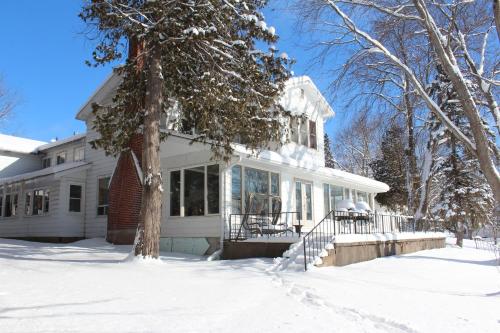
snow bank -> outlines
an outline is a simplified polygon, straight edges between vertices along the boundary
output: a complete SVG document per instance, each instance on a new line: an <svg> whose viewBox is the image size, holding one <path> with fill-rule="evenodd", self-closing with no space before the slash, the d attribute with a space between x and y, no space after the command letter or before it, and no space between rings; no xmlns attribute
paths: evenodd
<svg viewBox="0 0 500 333"><path fill-rule="evenodd" d="M438 238L444 238L447 236L443 233L439 232L426 232L428 233L420 232L404 232L402 233L387 233L365 234L344 234L335 236L334 243L350 243L359 242L380 241L403 240L421 239Z"/></svg>

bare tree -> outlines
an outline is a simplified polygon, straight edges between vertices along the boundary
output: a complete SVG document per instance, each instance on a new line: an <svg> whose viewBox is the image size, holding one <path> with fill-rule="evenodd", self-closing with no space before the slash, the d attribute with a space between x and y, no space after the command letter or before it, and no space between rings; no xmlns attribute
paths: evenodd
<svg viewBox="0 0 500 333"><path fill-rule="evenodd" d="M498 73L498 44L492 44L488 36L493 27L491 7L486 5L486 0L478 1L427 2L423 0L402 1L334 0L314 0L309 3L321 13L315 17L322 21L322 26L331 33L330 45L341 45L350 44L353 48L362 49L366 52L378 53L397 68L399 72L407 78L409 83L424 103L459 141L467 149L478 159L481 169L493 191L496 201L500 201L500 176L496 167L497 146L488 139L489 125L493 122L498 127L499 112L495 97L500 82L495 78ZM440 63L458 95L458 100L462 105L471 129L471 136L464 134L449 118L426 91L425 85L419 78L413 65L407 64L371 33L371 20L384 16L397 20L416 23L419 29L414 32L425 37L426 47L433 50L435 61ZM475 78L482 89L480 99L474 98L468 84L469 78ZM361 12L364 19L356 19ZM495 139L499 138L496 132Z"/></svg>
<svg viewBox="0 0 500 333"><path fill-rule="evenodd" d="M376 157L383 127L381 118L371 118L367 112L358 114L336 133L334 140L334 155L338 164L346 171L368 177L372 175L370 164L373 160Z"/></svg>
<svg viewBox="0 0 500 333"><path fill-rule="evenodd" d="M8 92L3 83L3 81L1 77L0 78L0 121L6 118L8 114L10 114L12 111L15 105L15 101L12 95Z"/></svg>

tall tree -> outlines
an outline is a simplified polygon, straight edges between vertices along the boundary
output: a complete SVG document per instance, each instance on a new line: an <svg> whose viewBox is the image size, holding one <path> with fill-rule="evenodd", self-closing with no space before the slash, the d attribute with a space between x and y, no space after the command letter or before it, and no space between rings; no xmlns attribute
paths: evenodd
<svg viewBox="0 0 500 333"><path fill-rule="evenodd" d="M331 143L329 137L327 133L325 133L324 136L324 148L325 162L325 166L329 168L335 168L335 162L331 148Z"/></svg>
<svg viewBox="0 0 500 333"><path fill-rule="evenodd" d="M95 118L94 127L101 135L92 145L115 155L127 149L129 141L138 131L144 135L142 165L144 180L139 224L142 229L136 255L157 257L159 253L159 239L161 220L161 196L162 186L159 150L161 140L167 139L168 131L161 131L160 122L163 116L167 128L181 119L188 120L197 130L194 140L210 144L215 157L227 159L232 152L232 144L237 136L251 149L266 148L269 142L280 142L283 119L289 115L278 103L278 97L290 75L287 56L278 56L276 49L261 50L256 46L276 43L278 38L273 27L268 27L260 11L268 1L258 0L208 0L190 1L158 0L154 1L136 0L87 0L79 16L99 33L100 39L93 54L94 65L101 65L121 59L126 42L137 42L140 47L136 56L128 58L124 65L115 69L122 79L111 106L94 105Z"/></svg>
<svg viewBox="0 0 500 333"><path fill-rule="evenodd" d="M369 164L373 171L373 177L377 180L381 181L389 185L390 189L388 192L377 194L376 201L394 211L405 211L408 198L408 190L406 184L406 178L405 171L406 167L405 148L404 141L405 131L404 127L399 124L394 122L387 130L384 134L381 145L381 152L379 157Z"/></svg>
<svg viewBox="0 0 500 333"><path fill-rule="evenodd" d="M324 28L328 26L331 38L321 43L331 48L335 45L351 44L355 50L361 49L367 52L379 54L397 69L402 75L406 76L414 91L425 105L479 162L480 167L492 190L497 201L500 201L500 176L496 166L496 145L492 148L488 141L489 126L500 128L499 108L495 97L499 84L495 77L498 65L498 41L489 38L493 26L492 15L492 6L486 4L486 0L473 1L429 2L422 0L403 1L331 0L316 0L311 2L320 14L316 16ZM471 133L467 135L461 131L439 107L425 89L425 85L418 76L413 64L407 64L381 41L375 37L371 30L373 20L383 16L390 20L413 22L418 27L419 35L425 37L426 47L433 50L434 62L439 61L457 93L457 97L463 107L465 116L470 125ZM475 99L465 77L474 79L480 88L479 95ZM498 137L498 130L494 135Z"/></svg>

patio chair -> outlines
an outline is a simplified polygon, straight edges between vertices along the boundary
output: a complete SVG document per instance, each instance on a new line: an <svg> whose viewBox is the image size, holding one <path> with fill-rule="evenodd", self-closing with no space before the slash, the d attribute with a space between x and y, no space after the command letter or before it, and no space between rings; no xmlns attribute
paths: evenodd
<svg viewBox="0 0 500 333"><path fill-rule="evenodd" d="M262 235L262 231L261 224L255 218L251 218L251 216L256 217L252 213L255 209L256 204L255 195L254 193L249 193L246 199L245 206L245 211L243 215L236 239L239 239L243 229L246 231L244 232L253 235L258 234Z"/></svg>
<svg viewBox="0 0 500 333"><path fill-rule="evenodd" d="M280 198L275 198L277 201L273 209L271 219L271 223L263 225L262 234L270 235L274 235L283 233L287 234L289 232L293 233L292 227L288 227L286 222L281 222L281 213L282 203Z"/></svg>

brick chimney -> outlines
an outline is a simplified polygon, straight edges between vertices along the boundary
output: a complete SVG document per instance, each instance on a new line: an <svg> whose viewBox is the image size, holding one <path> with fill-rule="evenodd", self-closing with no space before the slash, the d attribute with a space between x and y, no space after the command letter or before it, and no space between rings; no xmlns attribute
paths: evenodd
<svg viewBox="0 0 500 333"><path fill-rule="evenodd" d="M142 192L142 185L136 167L132 151L135 155L139 166L141 165L142 157L142 150L143 138L142 134L136 134L129 143L130 151L122 152L119 156L110 185L109 194L109 205L107 229L107 241L115 244L133 244L139 220ZM131 37L129 44L128 57L132 59L137 57L143 48L141 43ZM137 69L141 70L143 66L143 62L140 58L137 62ZM137 112L137 110L130 110L130 112Z"/></svg>

